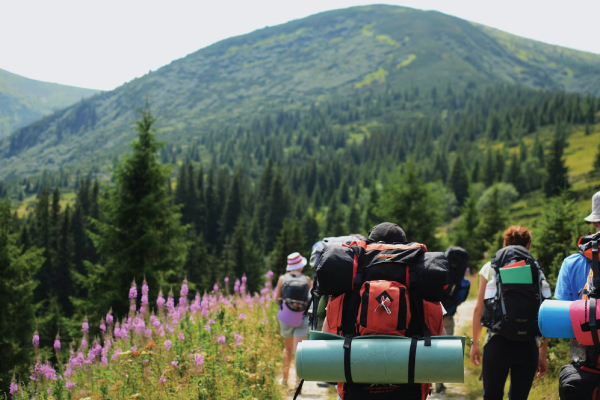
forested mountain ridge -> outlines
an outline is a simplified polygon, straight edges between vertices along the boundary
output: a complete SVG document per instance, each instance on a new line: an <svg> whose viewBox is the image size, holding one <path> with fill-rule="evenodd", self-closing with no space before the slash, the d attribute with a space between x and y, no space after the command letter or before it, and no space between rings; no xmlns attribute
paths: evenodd
<svg viewBox="0 0 600 400"><path fill-rule="evenodd" d="M600 92L600 56L543 44L505 34L436 12L428 12L393 6L376 5L331 11L221 41L110 92L103 93L56 113L19 130L0 144L0 178L7 179L39 173L45 169L56 170L61 166L89 169L106 165L111 158L127 149L135 109L140 107L147 95L159 119L159 139L184 146L196 140L203 140L206 134L278 112L306 111L315 104L352 102L357 97L377 97L382 90L394 95L419 92L429 94L434 86L441 91L451 82L453 90L460 93L465 87L504 82L537 88L574 90L596 94ZM419 108L395 109L395 118L425 116L441 111L424 104ZM222 139L213 135L217 144Z"/></svg>
<svg viewBox="0 0 600 400"><path fill-rule="evenodd" d="M0 69L0 139L9 135L12 131L31 123L55 111L71 105L85 97L89 97L98 92L98 90L88 89L45 82L29 79Z"/></svg>

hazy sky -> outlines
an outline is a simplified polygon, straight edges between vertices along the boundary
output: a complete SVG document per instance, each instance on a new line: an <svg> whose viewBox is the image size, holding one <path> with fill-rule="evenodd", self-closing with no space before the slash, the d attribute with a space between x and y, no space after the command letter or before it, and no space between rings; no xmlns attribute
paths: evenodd
<svg viewBox="0 0 600 400"><path fill-rule="evenodd" d="M371 3L352 0L199 0L193 1L171 0L167 1L139 0L0 0L0 68L34 79L91 88L109 90L217 41L265 27L279 24L323 11ZM545 0L400 0L387 3L423 9L436 10L490 26L521 36L577 49L600 53L600 32L598 20L600 13L600 0L571 0L567 1Z"/></svg>

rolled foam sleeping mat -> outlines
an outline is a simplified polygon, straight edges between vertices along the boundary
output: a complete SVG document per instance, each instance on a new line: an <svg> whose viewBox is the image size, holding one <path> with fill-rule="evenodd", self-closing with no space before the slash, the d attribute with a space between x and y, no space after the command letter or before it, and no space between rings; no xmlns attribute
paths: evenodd
<svg viewBox="0 0 600 400"><path fill-rule="evenodd" d="M572 326L569 308L573 301L549 300L545 300L540 307L538 317L538 324L541 332L544 337L552 338L575 339L575 335Z"/></svg>
<svg viewBox="0 0 600 400"><path fill-rule="evenodd" d="M388 384L408 383L408 364L411 342L411 338L389 336L383 337L364 336L353 339L351 347L351 368L352 378L355 383ZM448 383L464 383L464 360L463 355L464 347L462 337L432 337L431 346L425 346L423 340L418 341L415 359L415 383L443 382ZM297 374L302 379L310 381L345 382L343 337L337 337L343 340L306 340L298 344L296 355Z"/></svg>

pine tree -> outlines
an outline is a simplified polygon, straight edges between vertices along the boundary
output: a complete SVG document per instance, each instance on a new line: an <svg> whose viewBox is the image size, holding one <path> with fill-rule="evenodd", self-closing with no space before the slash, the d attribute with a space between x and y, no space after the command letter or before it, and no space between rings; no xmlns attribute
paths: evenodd
<svg viewBox="0 0 600 400"><path fill-rule="evenodd" d="M326 228L325 236L340 236L344 235L346 231L346 227L344 226L343 215L338 205L337 196L332 196L327 213Z"/></svg>
<svg viewBox="0 0 600 400"><path fill-rule="evenodd" d="M574 201L568 199L568 191L563 191L560 196L549 200L541 217L536 228L536 232L540 231L540 234L533 243L533 251L541 265L547 273L547 277L553 280L557 279L560 268L564 259L574 251L573 244L576 240L584 231L585 226L578 224L577 212Z"/></svg>
<svg viewBox="0 0 600 400"><path fill-rule="evenodd" d="M48 298L54 279L54 275L52 266L51 251L51 228L50 213L49 192L48 187L44 187L40 192L36 205L33 226L34 224L34 242L38 248L43 249L43 255L45 260L36 277L40 281L48 284L38 286L36 290L36 301L40 301Z"/></svg>
<svg viewBox="0 0 600 400"><path fill-rule="evenodd" d="M6 392L13 374L27 374L32 353L31 340L35 325L35 315L34 292L40 281L34 278L44 262L43 251L34 247L24 250L17 245L17 234L9 231L11 215L9 203L0 203L0 300L0 354L0 391Z"/></svg>
<svg viewBox="0 0 600 400"><path fill-rule="evenodd" d="M249 239L244 221L241 217L235 228L232 239L233 261L233 271L236 278L240 279L245 275L247 279L246 287L248 293L253 293L259 290L263 281L262 258L259 250Z"/></svg>
<svg viewBox="0 0 600 400"><path fill-rule="evenodd" d="M474 191L471 189L469 196L466 200L461 210L461 217L454 233L454 241L457 245L466 249L469 254L469 265L473 268L477 268L480 259L482 259L482 254L480 250L482 246L478 243L481 239L476 236L476 229L479 224L479 214L477 210L477 197Z"/></svg>
<svg viewBox="0 0 600 400"><path fill-rule="evenodd" d="M487 250L495 243L498 233L505 229L505 223L506 219L504 211L500 205L497 186L493 186L492 193L490 200L487 205L482 211L479 224L475 230L476 237L479 242L479 254L483 254L483 252Z"/></svg>
<svg viewBox="0 0 600 400"><path fill-rule="evenodd" d="M265 230L265 234L266 240L265 245L265 249L268 253L272 249L283 226L283 222L287 216L290 208L287 193L280 170L276 168L273 178L268 198L267 199L268 208L266 217Z"/></svg>
<svg viewBox="0 0 600 400"><path fill-rule="evenodd" d="M594 171L598 174L600 174L600 145L599 145L597 153L595 157L594 164Z"/></svg>
<svg viewBox="0 0 600 400"><path fill-rule="evenodd" d="M147 105L145 109L140 110L140 118L137 122L137 139L132 144L132 154L125 156L122 162L116 166L114 173L115 188L107 188L109 198L101 200L102 220L92 220L99 233L92 235L93 242L102 258L103 266L89 266L89 278L85 281L89 291L88 301L81 305L87 309L88 314L98 317L112 306L117 315L125 315L128 311L128 292L132 281L141 282L145 277L149 286L155 288L170 281L180 280L183 276L182 270L188 243L184 240L185 228L180 225L180 215L168 196L164 183L169 173L169 167L159 163L157 152L163 145L155 141L153 131L154 119Z"/></svg>
<svg viewBox="0 0 600 400"><path fill-rule="evenodd" d="M188 248L184 268L185 273L192 289L192 284L195 289L199 291L210 290L214 282L209 279L208 272L207 253L206 244L201 233L198 236L193 229L188 231L187 239L190 244Z"/></svg>
<svg viewBox="0 0 600 400"><path fill-rule="evenodd" d="M203 230L203 234L207 241L212 247L216 247L219 240L219 217L216 204L217 200L214 182L214 171L212 166L208 174L205 198L206 196L206 225Z"/></svg>
<svg viewBox="0 0 600 400"><path fill-rule="evenodd" d="M293 226L295 225L291 220L287 219L283 222L283 226L277 239L272 253L270 259L270 268L275 274L275 279L278 279L278 276L284 274L287 266L287 256L292 253L300 251L302 247L302 238L297 235L300 231L299 227Z"/></svg>
<svg viewBox="0 0 600 400"><path fill-rule="evenodd" d="M306 212L302 220L301 226L303 230L303 236L305 240L302 248L303 254L308 254L312 251L312 247L320 238L319 226L317 221L314 216L312 212Z"/></svg>
<svg viewBox="0 0 600 400"><path fill-rule="evenodd" d="M494 183L496 176L496 166L494 160L493 153L491 149L489 149L486 157L486 161L483 167L483 173L482 175L483 181L486 187L490 186Z"/></svg>
<svg viewBox="0 0 600 400"><path fill-rule="evenodd" d="M521 174L521 166L518 158L516 154L513 154L510 164L507 167L505 172L503 181L510 183L515 187L520 194L524 193L526 189L524 185L524 181Z"/></svg>
<svg viewBox="0 0 600 400"><path fill-rule="evenodd" d="M71 214L70 207L68 204L63 214L62 221L57 237L57 249L55 259L55 271L58 278L55 283L54 287L58 303L67 317L70 317L73 313L73 307L69 297L74 295L72 279L73 265L73 239L71 227Z"/></svg>
<svg viewBox="0 0 600 400"><path fill-rule="evenodd" d="M457 157L452 167L448 181L448 186L452 191L455 195L459 206L463 206L464 202L468 195L469 187L469 183L465 168L461 156L457 156Z"/></svg>
<svg viewBox="0 0 600 400"><path fill-rule="evenodd" d="M227 236L234 232L239 218L242 212L243 198L241 187L241 182L243 178L241 169L237 169L235 174L227 198L224 209L224 212L221 224L221 231L223 235Z"/></svg>
<svg viewBox="0 0 600 400"><path fill-rule="evenodd" d="M565 145L565 135L563 126L559 123L557 126L553 140L551 144L550 151L546 167L547 176L544 182L544 191L547 197L552 197L560 194L562 190L570 189L570 185L568 179L568 169L565 164L563 157Z"/></svg>
<svg viewBox="0 0 600 400"><path fill-rule="evenodd" d="M380 213L383 219L396 224L403 228L407 236L408 240L425 244L431 249L435 249L438 244L435 232L441 217L437 200L432 196L424 182L418 177L417 172L411 161L406 164L405 172L397 177L386 185L385 191L388 195L380 198L379 205Z"/></svg>
<svg viewBox="0 0 600 400"><path fill-rule="evenodd" d="M363 226L364 232L370 232L373 226L377 225L378 223L382 222L378 214L379 195L375 183L371 187L369 194L369 200L366 209L365 216L365 220Z"/></svg>

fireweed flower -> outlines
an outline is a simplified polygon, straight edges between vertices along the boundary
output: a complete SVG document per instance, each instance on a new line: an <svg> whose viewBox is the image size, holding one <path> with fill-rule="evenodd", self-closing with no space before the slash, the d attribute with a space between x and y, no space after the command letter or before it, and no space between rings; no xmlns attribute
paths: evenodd
<svg viewBox="0 0 600 400"><path fill-rule="evenodd" d="M108 313L107 312L106 319L106 323L110 324L109 325L113 324L112 307Z"/></svg>
<svg viewBox="0 0 600 400"><path fill-rule="evenodd" d="M71 389L77 386L75 385L77 384L70 382L66 382L65 386L66 386L67 389Z"/></svg>
<svg viewBox="0 0 600 400"><path fill-rule="evenodd" d="M166 379L161 377L159 380L162 384L166 383Z"/></svg>
<svg viewBox="0 0 600 400"><path fill-rule="evenodd" d="M10 386L9 393L12 395L17 393L19 389L18 385L16 383L13 377L13 381L11 381Z"/></svg>
<svg viewBox="0 0 600 400"><path fill-rule="evenodd" d="M175 368L177 368L178 364L178 361L171 361L171 365Z"/></svg>
<svg viewBox="0 0 600 400"><path fill-rule="evenodd" d="M37 348L39 345L39 335L37 331L37 329L34 333L32 340L32 344L37 350Z"/></svg>
<svg viewBox="0 0 600 400"><path fill-rule="evenodd" d="M57 334L55 338L54 344L53 346L55 350L57 353L60 352L61 348L60 337L58 333Z"/></svg>
<svg viewBox="0 0 600 400"><path fill-rule="evenodd" d="M180 332L178 336L178 338L180 341L184 341L185 339L185 334L184 336L183 332Z"/></svg>
<svg viewBox="0 0 600 400"><path fill-rule="evenodd" d="M172 343L171 340L167 340L164 342L164 346L165 350L169 351L171 348Z"/></svg>
<svg viewBox="0 0 600 400"><path fill-rule="evenodd" d="M173 296L172 287L170 291L169 291L167 300L166 305L168 309L173 309L174 307L174 300Z"/></svg>
<svg viewBox="0 0 600 400"><path fill-rule="evenodd" d="M216 282L214 286L213 285L213 290L215 293L218 292L219 288L218 284Z"/></svg>
<svg viewBox="0 0 600 400"><path fill-rule="evenodd" d="M243 313L242 312L239 316L240 321L241 320L244 320L246 317L247 316Z"/></svg>
<svg viewBox="0 0 600 400"><path fill-rule="evenodd" d="M164 295L163 297L162 288L159 292L159 294L157 300L157 307L160 309L164 306L165 302Z"/></svg>
<svg viewBox="0 0 600 400"><path fill-rule="evenodd" d="M201 354L195 354L194 357L194 364L199 367L202 367L204 359L204 356Z"/></svg>
<svg viewBox="0 0 600 400"><path fill-rule="evenodd" d="M235 346L237 347L241 345L244 338L240 335L236 333L234 335L234 340L236 341Z"/></svg>
<svg viewBox="0 0 600 400"><path fill-rule="evenodd" d="M99 325L100 331L101 329L104 334L106 331L106 327L104 318L102 318Z"/></svg>
<svg viewBox="0 0 600 400"><path fill-rule="evenodd" d="M245 274L242 276L241 282L242 280L242 284L245 284L247 282L247 278Z"/></svg>
<svg viewBox="0 0 600 400"><path fill-rule="evenodd" d="M238 280L236 280L234 284L234 292L239 292L240 286L240 281Z"/></svg>
<svg viewBox="0 0 600 400"><path fill-rule="evenodd" d="M131 285L129 292L129 299L137 299L137 287L135 283L135 279L134 279Z"/></svg>
<svg viewBox="0 0 600 400"><path fill-rule="evenodd" d="M226 340L225 336L217 336L217 342L223 344L227 343L226 342Z"/></svg>

